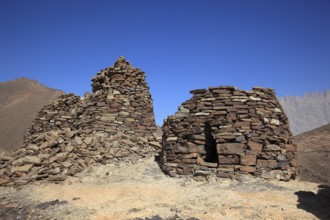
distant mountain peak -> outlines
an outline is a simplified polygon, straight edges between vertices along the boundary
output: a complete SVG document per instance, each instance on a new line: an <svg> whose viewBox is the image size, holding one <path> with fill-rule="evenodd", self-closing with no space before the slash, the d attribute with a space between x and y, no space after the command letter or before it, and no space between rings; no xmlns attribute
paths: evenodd
<svg viewBox="0 0 330 220"><path fill-rule="evenodd" d="M42 106L49 103L63 93L63 91L52 89L40 83L36 80L32 80L24 77L20 78L0 83L0 152L3 150L13 150L21 146L23 142L23 137L26 129L31 126L33 120L39 110L41 110Z"/></svg>
<svg viewBox="0 0 330 220"><path fill-rule="evenodd" d="M28 87L36 87L44 89L49 90L49 89L60 93L63 93L63 91L56 89L51 88L34 79L32 79L24 77L19 77L21 78L18 78L4 82L0 82L0 86L2 86L2 88L9 87L13 88L11 89L18 87L22 87L21 89ZM16 92L20 91L17 89L16 88Z"/></svg>
<svg viewBox="0 0 330 220"><path fill-rule="evenodd" d="M307 93L302 96L289 96L278 98L283 108L289 119L290 128L293 134L296 135L308 131L326 124L330 122L330 90L320 93L315 92Z"/></svg>

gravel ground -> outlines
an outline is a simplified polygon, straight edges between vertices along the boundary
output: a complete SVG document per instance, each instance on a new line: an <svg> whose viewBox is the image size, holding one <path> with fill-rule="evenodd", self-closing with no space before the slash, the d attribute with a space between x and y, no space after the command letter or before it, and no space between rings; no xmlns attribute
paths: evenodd
<svg viewBox="0 0 330 220"><path fill-rule="evenodd" d="M36 183L18 188L0 188L0 219L83 219L106 220L119 219L136 220L187 219L191 220L202 219L210 220L227 219L330 219L330 186L296 180L288 182L267 181L246 176L242 176L238 180L218 179L212 176L208 178L208 182L198 182L189 178L171 178L163 174L160 170L157 163L152 159L141 160L134 164L102 165L91 168L75 177L71 177L61 184L41 183Z"/></svg>

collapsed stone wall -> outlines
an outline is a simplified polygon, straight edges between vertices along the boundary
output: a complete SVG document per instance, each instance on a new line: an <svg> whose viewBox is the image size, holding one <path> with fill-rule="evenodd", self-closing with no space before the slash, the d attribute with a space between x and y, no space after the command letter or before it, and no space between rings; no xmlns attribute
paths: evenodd
<svg viewBox="0 0 330 220"><path fill-rule="evenodd" d="M235 178L238 174L249 174L268 179L290 180L296 176L296 147L293 142L292 134L289 129L288 120L272 89L268 89L256 87L251 91L244 91L228 86L221 86L191 91L193 97L182 104L176 114L168 117L162 128L163 134L161 165L164 172L171 176L190 175L197 179L203 179L210 174L214 174L219 177Z"/></svg>
<svg viewBox="0 0 330 220"><path fill-rule="evenodd" d="M92 80L92 94L86 93L84 98L71 94L62 95L59 99L44 108L40 111L38 116L34 121L32 126L26 133L25 138L25 142L29 142L29 137L39 133L55 129L74 128L84 131L89 132L90 129L104 131L114 134L117 133L118 129L128 133L135 134L142 136L152 136L156 129L151 95L145 77L145 73L139 69L132 66L121 56L113 66L100 71Z"/></svg>
<svg viewBox="0 0 330 220"><path fill-rule="evenodd" d="M98 163L104 164L125 161L133 162L140 158L150 156L161 147L156 138L156 128L151 97L144 72L130 65L124 58L120 57L113 66L105 69L98 73L92 80L92 94L86 93L84 98L71 94L62 95L55 101L42 109L25 135L25 145L14 153L12 157L0 157L0 185L22 185L35 180L62 181L69 175L73 176L93 164Z"/></svg>
<svg viewBox="0 0 330 220"><path fill-rule="evenodd" d="M24 142L29 143L34 134L38 134L42 132L53 130L68 128L73 128L78 119L77 110L78 104L81 100L80 96L75 95L71 93L69 94L64 94L59 96L58 98L48 105L44 106L38 113L38 115L33 121L31 127L27 129L25 133Z"/></svg>

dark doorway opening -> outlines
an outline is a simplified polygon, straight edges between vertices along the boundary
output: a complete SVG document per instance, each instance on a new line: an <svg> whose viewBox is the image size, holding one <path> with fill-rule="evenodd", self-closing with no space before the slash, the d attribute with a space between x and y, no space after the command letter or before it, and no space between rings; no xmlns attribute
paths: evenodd
<svg viewBox="0 0 330 220"><path fill-rule="evenodd" d="M204 131L206 142L205 146L206 156L204 160L206 162L216 163L218 164L219 162L217 150L216 141L213 136L212 134L212 130L210 125L207 121L205 124Z"/></svg>

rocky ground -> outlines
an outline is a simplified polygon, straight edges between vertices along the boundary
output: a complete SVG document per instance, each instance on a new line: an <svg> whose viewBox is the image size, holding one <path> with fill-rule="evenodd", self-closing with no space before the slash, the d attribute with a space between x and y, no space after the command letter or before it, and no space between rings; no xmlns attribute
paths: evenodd
<svg viewBox="0 0 330 220"><path fill-rule="evenodd" d="M330 124L326 125L302 134L295 136L295 141L298 147L298 167L300 178L305 181L321 183L330 184Z"/></svg>
<svg viewBox="0 0 330 220"><path fill-rule="evenodd" d="M17 188L6 187L0 188L0 219L88 219L101 220L124 219L138 220L185 219L193 220L200 219L292 219L330 219L330 186L316 184L297 180L288 182L266 181L243 176L237 180L209 178L209 182L200 182L187 178L170 178L162 173L154 159L139 160L134 164L108 165L101 165L90 168L82 173L77 177L70 177L65 182L58 184L37 182L29 185Z"/></svg>

